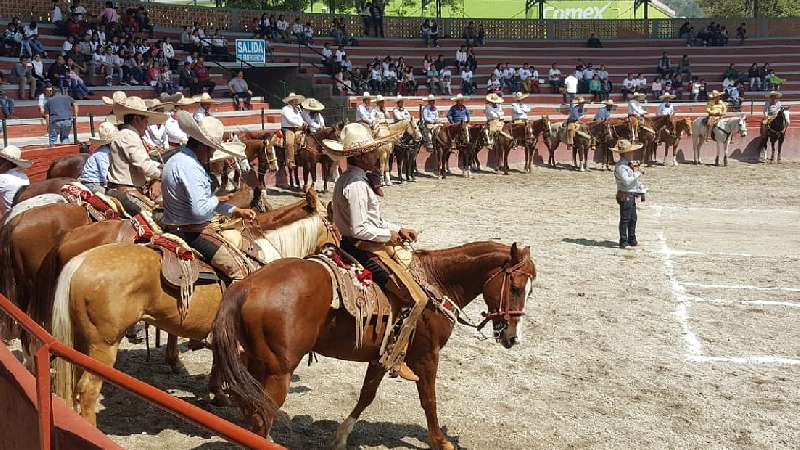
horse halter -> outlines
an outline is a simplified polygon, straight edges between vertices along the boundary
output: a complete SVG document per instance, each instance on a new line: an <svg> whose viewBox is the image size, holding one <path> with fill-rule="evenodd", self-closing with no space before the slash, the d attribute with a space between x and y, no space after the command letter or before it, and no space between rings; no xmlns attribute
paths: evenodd
<svg viewBox="0 0 800 450"><path fill-rule="evenodd" d="M504 323L494 326L494 334L496 339L507 326L507 322L513 317L520 317L525 315L524 311L520 310L511 310L509 305L510 291L512 288L511 278L516 273L521 273L533 280L535 273L522 268L530 260L527 258L512 266L505 266L493 274L484 282L482 290L484 290L488 284L501 275L503 276L498 307L496 311L482 312L484 319L476 328L480 330L490 321L497 318L502 318Z"/></svg>

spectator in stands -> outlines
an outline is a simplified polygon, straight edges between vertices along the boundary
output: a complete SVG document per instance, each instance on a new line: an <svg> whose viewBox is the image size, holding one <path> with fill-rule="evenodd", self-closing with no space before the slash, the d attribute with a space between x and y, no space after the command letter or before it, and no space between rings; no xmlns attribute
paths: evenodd
<svg viewBox="0 0 800 450"><path fill-rule="evenodd" d="M694 28L691 23L687 21L680 27L679 32L679 38L685 40L687 46L690 46L694 38Z"/></svg>
<svg viewBox="0 0 800 450"><path fill-rule="evenodd" d="M216 84L212 81L211 81L208 69L204 63L204 58L200 57L194 64L192 68L193 75L196 80L196 87L199 87L200 91L206 88L209 94L213 94ZM195 92L193 96L202 92Z"/></svg>
<svg viewBox="0 0 800 450"><path fill-rule="evenodd" d="M299 17L293 22L291 30L292 36L298 43L302 43L304 39L304 28L301 22Z"/></svg>
<svg viewBox="0 0 800 450"><path fill-rule="evenodd" d="M72 58L67 58L67 78L69 82L69 90L73 98L79 100L86 100L91 94L91 93L83 80L80 76L81 68Z"/></svg>
<svg viewBox="0 0 800 450"><path fill-rule="evenodd" d="M149 17L149 13L145 9L143 6L139 6L136 11L135 17L138 24L139 31L148 33L152 40L154 32L154 28L152 23Z"/></svg>
<svg viewBox="0 0 800 450"><path fill-rule="evenodd" d="M66 40L62 43L61 54L66 57L71 55L73 51L74 43L74 36L70 35L71 36L68 36Z"/></svg>
<svg viewBox="0 0 800 450"><path fill-rule="evenodd" d="M124 77L122 66L122 61L118 55L113 53L111 47L105 47L102 63L101 73L104 77L107 86L112 86L115 75L120 82L126 81L131 82L131 76ZM133 69L132 64L125 64L129 71ZM137 80L133 80L135 84Z"/></svg>
<svg viewBox="0 0 800 450"><path fill-rule="evenodd" d="M80 22L84 21L85 16L87 12L86 8L80 5L80 0L73 0L72 5L70 9L73 16Z"/></svg>
<svg viewBox="0 0 800 450"><path fill-rule="evenodd" d="M196 85L196 81L192 70L190 62L186 61L178 72L179 85L180 87L188 89L191 95L194 95L191 93L197 93L199 89Z"/></svg>
<svg viewBox="0 0 800 450"><path fill-rule="evenodd" d="M28 57L23 54L19 59L12 72L13 77L16 79L18 86L18 97L20 100L33 99L36 85L33 75L33 69Z"/></svg>
<svg viewBox="0 0 800 450"><path fill-rule="evenodd" d="M548 72L548 81L552 88L552 93L558 93L563 85L562 76L561 72L557 66L554 62Z"/></svg>
<svg viewBox="0 0 800 450"><path fill-rule="evenodd" d="M766 78L765 76L766 86L766 90L775 91L780 91L781 87L786 81L786 80L780 77L775 73L774 69L769 69Z"/></svg>
<svg viewBox="0 0 800 450"><path fill-rule="evenodd" d="M304 44L308 44L309 45L313 43L313 39L315 32L310 22L307 22L303 28L303 39L302 43Z"/></svg>
<svg viewBox="0 0 800 450"><path fill-rule="evenodd" d="M596 33L591 33L590 36L587 41L587 47L590 48L601 48L602 46L600 39L594 34Z"/></svg>
<svg viewBox="0 0 800 450"><path fill-rule="evenodd" d="M736 36L738 40L739 38L740 45L743 44L747 36L746 24L743 21L736 30Z"/></svg>
<svg viewBox="0 0 800 450"><path fill-rule="evenodd" d="M55 95L47 100L44 107L45 116L48 127L49 146L68 143L69 135L72 127L73 117L77 117L79 110L77 103L69 96L61 95Z"/></svg>
<svg viewBox="0 0 800 450"><path fill-rule="evenodd" d="M66 65L66 61L64 57L60 55L58 55L55 60L48 69L47 76L53 86L57 86L61 93L66 92L67 82L67 73L68 69Z"/></svg>
<svg viewBox="0 0 800 450"><path fill-rule="evenodd" d="M621 92L623 97L623 100L627 100L630 95L636 90L636 86L637 82L631 73L628 73L624 81L623 79Z"/></svg>
<svg viewBox="0 0 800 450"><path fill-rule="evenodd" d="M582 73L583 77L581 81L583 88L582 90L585 92L591 93L589 86L590 81L594 78L595 72L590 62L584 69Z"/></svg>
<svg viewBox="0 0 800 450"><path fill-rule="evenodd" d="M242 70L238 70L233 78L228 83L228 87L233 99L234 106L238 112L238 110L248 110L252 109L251 100L253 94L244 78L244 73Z"/></svg>
<svg viewBox="0 0 800 450"><path fill-rule="evenodd" d="M63 12L59 4L60 0L52 0L53 6L50 12L50 21L55 27L57 34L64 34L64 26L65 24L64 19Z"/></svg>
<svg viewBox="0 0 800 450"><path fill-rule="evenodd" d="M373 26L375 30L375 37L385 37L384 34L383 21L384 23L383 14L383 6L377 2L373 2L369 7L370 18Z"/></svg>
<svg viewBox="0 0 800 450"><path fill-rule="evenodd" d="M457 67L460 70L467 65L467 52L465 46L461 45L455 54L455 59Z"/></svg>
<svg viewBox="0 0 800 450"><path fill-rule="evenodd" d="M161 53L164 59L166 60L170 70L174 70L177 66L177 61L174 49L168 37L161 41Z"/></svg>
<svg viewBox="0 0 800 450"><path fill-rule="evenodd" d="M119 23L119 17L116 9L112 1L107 1L103 10L100 16L100 23L105 26L106 29L109 34L113 33L116 29Z"/></svg>
<svg viewBox="0 0 800 450"><path fill-rule="evenodd" d="M24 26L22 34L23 34L21 46L21 54L27 54L30 58L34 54L40 53L42 54L46 54L43 46L38 39L38 26L35 20L30 23L31 24Z"/></svg>
<svg viewBox="0 0 800 450"><path fill-rule="evenodd" d="M465 45L469 47L470 46L478 45L477 41L478 39L478 32L476 27L474 21L469 21L467 27L466 26L463 33L463 37L465 40Z"/></svg>
<svg viewBox="0 0 800 450"><path fill-rule="evenodd" d="M480 24L478 30L478 37L477 42L474 46L484 46L486 42L486 32L483 24Z"/></svg>
<svg viewBox="0 0 800 450"><path fill-rule="evenodd" d="M411 66L406 66L401 77L402 89L404 95L416 95L417 89L418 86Z"/></svg>
<svg viewBox="0 0 800 450"><path fill-rule="evenodd" d="M346 71L352 71L353 68L352 63L347 55L344 55L341 64L342 69Z"/></svg>
<svg viewBox="0 0 800 450"><path fill-rule="evenodd" d="M35 86L34 95L38 96L45 84L45 76L43 64L40 54L35 54L31 62L32 68L32 74L35 80Z"/></svg>
<svg viewBox="0 0 800 450"><path fill-rule="evenodd" d="M20 32L15 24L9 23L2 36L2 54L10 56L12 55L16 56L20 54L23 37L21 32Z"/></svg>
<svg viewBox="0 0 800 450"><path fill-rule="evenodd" d="M440 73L440 86L439 91L444 95L452 95L452 73L451 69L446 65Z"/></svg>
<svg viewBox="0 0 800 450"><path fill-rule="evenodd" d="M395 69L395 65L392 63L385 69L383 71L384 93L388 95L396 95L398 87L398 75Z"/></svg>
<svg viewBox="0 0 800 450"><path fill-rule="evenodd" d="M224 59L227 54L227 42L221 33L218 28L211 39L211 49L212 55L215 55L215 58Z"/></svg>
<svg viewBox="0 0 800 450"><path fill-rule="evenodd" d="M749 90L761 90L762 86L761 79L759 73L759 69L756 63L752 63L748 70Z"/></svg>
<svg viewBox="0 0 800 450"><path fill-rule="evenodd" d="M494 94L502 95L502 87L501 80L493 72L487 82L487 94L496 93Z"/></svg>
<svg viewBox="0 0 800 450"><path fill-rule="evenodd" d="M370 36L371 31L372 27L372 20L369 8L371 4L366 2L360 12L360 15L362 19L363 27L363 34L366 36Z"/></svg>
<svg viewBox="0 0 800 450"><path fill-rule="evenodd" d="M344 34L341 29L339 25L339 19L334 18L329 32L329 36L333 38L337 46L338 45L343 45L344 41Z"/></svg>
<svg viewBox="0 0 800 450"><path fill-rule="evenodd" d="M693 102L697 102L699 100L701 87L702 87L702 83L698 79L697 77L693 77L691 81L691 99Z"/></svg>
<svg viewBox="0 0 800 450"><path fill-rule="evenodd" d="M642 73L639 73L635 81L636 83L635 82L636 91L640 93L646 93L648 87L647 84L647 80Z"/></svg>
<svg viewBox="0 0 800 450"><path fill-rule="evenodd" d="M421 27L423 40L426 47L439 47L438 41L439 37L439 30L437 22L430 18L424 20Z"/></svg>
<svg viewBox="0 0 800 450"><path fill-rule="evenodd" d="M438 95L439 84L440 78L439 71L437 70L435 65L431 64L428 69L426 73L426 83L429 89L430 93L434 95Z"/></svg>
<svg viewBox="0 0 800 450"><path fill-rule="evenodd" d="M659 99L662 95L663 91L662 84L662 78L658 75L653 81L651 85L650 91L654 99Z"/></svg>
<svg viewBox="0 0 800 450"><path fill-rule="evenodd" d="M734 63L730 63L729 65L723 73L721 78L728 78L734 81L739 79L739 75L737 70L735 67Z"/></svg>
<svg viewBox="0 0 800 450"><path fill-rule="evenodd" d="M193 51L195 48L194 42L192 34L192 31L189 26L185 26L182 31L180 35L180 41L179 39L180 48L185 51Z"/></svg>
<svg viewBox="0 0 800 450"><path fill-rule="evenodd" d="M515 80L516 75L516 70L512 67L511 67L507 61L501 71L502 88L510 93L518 91Z"/></svg>
<svg viewBox="0 0 800 450"><path fill-rule="evenodd" d="M276 27L277 35L285 42L289 42L289 22L285 19L284 15L279 15L276 23Z"/></svg>
<svg viewBox="0 0 800 450"><path fill-rule="evenodd" d="M13 99L8 97L3 86L6 82L5 78L0 70L0 111L2 114L2 118L6 119L12 117L14 113L15 109L15 105Z"/></svg>
<svg viewBox="0 0 800 450"><path fill-rule="evenodd" d="M382 82L382 71L379 64L373 64L368 67L369 71L369 87L370 91L377 92L382 92L383 83Z"/></svg>
<svg viewBox="0 0 800 450"><path fill-rule="evenodd" d="M668 76L672 74L672 69L670 63L670 59L666 52L662 52L662 54L658 62L656 71L658 75Z"/></svg>
<svg viewBox="0 0 800 450"><path fill-rule="evenodd" d="M524 63L522 67L518 70L517 74L519 78L520 84L520 89L523 93L527 93L531 92L532 73L528 63Z"/></svg>
<svg viewBox="0 0 800 450"><path fill-rule="evenodd" d="M475 95L475 90L473 87L473 81L474 75L472 70L468 67L464 67L461 71L460 75L462 80L462 84L461 88L463 95Z"/></svg>
<svg viewBox="0 0 800 450"><path fill-rule="evenodd" d="M476 57L474 51L474 49L470 47L467 51L468 55L467 56L467 65L474 73L477 69L477 65L478 66Z"/></svg>
<svg viewBox="0 0 800 450"><path fill-rule="evenodd" d="M602 99L602 83L599 77L595 74L589 82L589 91L593 98L592 102L600 102Z"/></svg>
<svg viewBox="0 0 800 450"><path fill-rule="evenodd" d="M572 104L577 94L579 81L577 77L573 74L569 74L564 80L564 92L563 97L564 103L568 104Z"/></svg>

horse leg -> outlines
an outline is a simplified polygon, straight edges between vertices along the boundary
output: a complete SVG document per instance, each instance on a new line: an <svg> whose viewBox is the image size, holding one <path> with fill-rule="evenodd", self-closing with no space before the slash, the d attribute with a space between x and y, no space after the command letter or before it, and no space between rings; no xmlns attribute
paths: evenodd
<svg viewBox="0 0 800 450"><path fill-rule="evenodd" d="M775 141L768 138L765 138L765 154L766 152L766 144L768 141L771 147L771 151L770 162L774 162L775 160Z"/></svg>
<svg viewBox="0 0 800 450"><path fill-rule="evenodd" d="M80 414L87 422L96 427L96 416L97 402L102 388L103 382L102 378L89 371L83 371L75 389L75 397L78 401L80 408ZM99 341L89 346L88 356L100 362L113 367L116 357L119 343L115 343L110 345L100 339Z"/></svg>
<svg viewBox="0 0 800 450"><path fill-rule="evenodd" d="M178 337L172 334L168 334L168 338L167 345L165 351L165 360L168 365L173 373L178 373L183 369L183 365L179 359L178 344Z"/></svg>
<svg viewBox="0 0 800 450"><path fill-rule="evenodd" d="M411 368L419 378L417 385L418 393L421 405L425 412L430 440L432 448L438 450L455 450L454 445L446 438L439 425L437 412L436 391L436 376L438 369L438 355L435 353L429 353L425 359L406 360Z"/></svg>
<svg viewBox="0 0 800 450"><path fill-rule="evenodd" d="M782 135L778 140L778 144L777 163L780 164L781 162L781 158L782 146L784 139L784 138Z"/></svg>
<svg viewBox="0 0 800 450"><path fill-rule="evenodd" d="M730 141L726 141L724 144L723 151L723 166L727 166L728 164L728 154Z"/></svg>
<svg viewBox="0 0 800 450"><path fill-rule="evenodd" d="M371 362L367 368L363 385L356 405L347 418L338 427L335 435L333 447L334 450L345 450L347 447L347 440L356 422L361 414L373 401L386 372L382 365L376 362Z"/></svg>
<svg viewBox="0 0 800 450"><path fill-rule="evenodd" d="M503 165L504 173L505 175L509 175L509 155L513 144L506 146L503 150Z"/></svg>

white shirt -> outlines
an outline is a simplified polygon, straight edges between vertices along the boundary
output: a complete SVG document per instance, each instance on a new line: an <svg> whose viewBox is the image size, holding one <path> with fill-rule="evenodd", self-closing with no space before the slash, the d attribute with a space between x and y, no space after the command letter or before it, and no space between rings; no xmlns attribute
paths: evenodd
<svg viewBox="0 0 800 450"><path fill-rule="evenodd" d="M356 122L365 122L372 125L374 118L374 110L375 109L366 104L362 103L358 105L356 112Z"/></svg>
<svg viewBox="0 0 800 450"><path fill-rule="evenodd" d="M631 115L643 115L647 113L646 109L637 101L636 100L632 100L628 102L628 114Z"/></svg>
<svg viewBox="0 0 800 450"><path fill-rule="evenodd" d="M658 108L657 111L656 116L671 116L675 114L674 107L672 104L667 105L666 103L661 103Z"/></svg>
<svg viewBox="0 0 800 450"><path fill-rule="evenodd" d="M52 22L56 22L63 21L63 14L60 7L57 4L53 9L51 13L51 20Z"/></svg>
<svg viewBox="0 0 800 450"><path fill-rule="evenodd" d="M595 73L596 72L592 69L587 69L583 71L583 76L584 80L590 80L594 77Z"/></svg>
<svg viewBox="0 0 800 450"><path fill-rule="evenodd" d="M325 127L324 119L321 113L315 112L304 111L301 113L304 120L309 127L310 132L316 132Z"/></svg>
<svg viewBox="0 0 800 450"><path fill-rule="evenodd" d="M529 69L523 68L519 70L519 76L522 81L526 80L531 77L531 72Z"/></svg>
<svg viewBox="0 0 800 450"><path fill-rule="evenodd" d="M636 86L640 88L646 88L647 82L646 78L637 78L636 81Z"/></svg>
<svg viewBox="0 0 800 450"><path fill-rule="evenodd" d="M167 119L165 123L166 133L169 142L173 144L179 144L184 145L188 140L188 136L180 127L177 120L173 116L173 112L167 112Z"/></svg>
<svg viewBox="0 0 800 450"><path fill-rule="evenodd" d="M568 75L564 81L565 86L567 94L568 93L575 94L577 93L578 79L573 75Z"/></svg>
<svg viewBox="0 0 800 450"><path fill-rule="evenodd" d="M74 45L67 40L63 42L62 47L62 53L65 54L71 51Z"/></svg>
<svg viewBox="0 0 800 450"><path fill-rule="evenodd" d="M304 30L304 29L303 25L299 23L295 23L292 27L292 33L295 34L302 34Z"/></svg>
<svg viewBox="0 0 800 450"><path fill-rule="evenodd" d="M561 74L560 70L558 69L554 69L550 68L548 73L549 79L556 79L560 78Z"/></svg>
<svg viewBox="0 0 800 450"><path fill-rule="evenodd" d="M510 67L503 70L503 77L506 79L512 79L516 73L516 69Z"/></svg>
<svg viewBox="0 0 800 450"><path fill-rule="evenodd" d="M22 172L15 168L5 173L0 174L0 221L11 210L14 198L17 192L22 186L26 186L30 184L28 177Z"/></svg>
<svg viewBox="0 0 800 450"><path fill-rule="evenodd" d="M409 111L404 108L397 107L393 109L392 113L394 117L397 122L405 120L409 120L411 119L411 115Z"/></svg>
<svg viewBox="0 0 800 450"><path fill-rule="evenodd" d="M279 20L281 21L277 21L277 29L281 31L286 31L288 28L288 22L284 20Z"/></svg>
<svg viewBox="0 0 800 450"><path fill-rule="evenodd" d="M528 120L527 113L531 110L530 106L521 102L514 102L512 105L512 120Z"/></svg>
<svg viewBox="0 0 800 450"><path fill-rule="evenodd" d="M166 147L168 142L168 137L166 131L166 124L155 124L148 126L142 139L147 144L152 147Z"/></svg>
<svg viewBox="0 0 800 450"><path fill-rule="evenodd" d="M503 70L498 68L496 68L495 70L494 68L493 74L499 79L503 77Z"/></svg>
<svg viewBox="0 0 800 450"><path fill-rule="evenodd" d="M430 105L426 105L423 110L422 115L423 113L423 119L426 124L430 124L437 123L439 119L438 115L438 111L436 107L431 108Z"/></svg>
<svg viewBox="0 0 800 450"><path fill-rule="evenodd" d="M470 82L472 80L473 76L473 72L470 70L466 70L461 72L461 76L462 80L466 82Z"/></svg>
<svg viewBox="0 0 800 450"><path fill-rule="evenodd" d="M373 111L373 119L376 124L383 124L388 123L387 111L383 110L379 108L374 108Z"/></svg>
<svg viewBox="0 0 800 450"><path fill-rule="evenodd" d="M397 75L395 71L393 70L385 70L383 73L383 77L386 79L397 79Z"/></svg>
<svg viewBox="0 0 800 450"><path fill-rule="evenodd" d="M601 70L596 73L601 80L606 80L608 77L608 71L604 70Z"/></svg>
<svg viewBox="0 0 800 450"><path fill-rule="evenodd" d="M444 81L448 82L450 81L452 77L452 73L450 69L449 68L445 68L441 73L440 75L443 80Z"/></svg>
<svg viewBox="0 0 800 450"><path fill-rule="evenodd" d="M384 220L381 216L380 207L380 198L368 184L365 172L360 168L353 166L348 166L348 168L337 181L334 189L333 200L333 217L335 225L344 237L350 237L367 241L384 243L389 241L392 231L397 232L401 227Z"/></svg>
<svg viewBox="0 0 800 450"><path fill-rule="evenodd" d="M343 58L346 54L347 53L343 50L336 50L335 54L335 58L336 62L342 62Z"/></svg>
<svg viewBox="0 0 800 450"><path fill-rule="evenodd" d="M326 59L331 59L329 58L333 55L333 51L329 48L327 48L323 47L323 48L321 51L322 56Z"/></svg>
<svg viewBox="0 0 800 450"><path fill-rule="evenodd" d="M171 59L175 57L175 52L173 46L170 44L166 42L162 44L162 51L165 58L170 59Z"/></svg>
<svg viewBox="0 0 800 450"><path fill-rule="evenodd" d="M41 60L37 61L35 60L31 60L31 62L33 69L33 73L38 76L43 77L43 64Z"/></svg>
<svg viewBox="0 0 800 450"><path fill-rule="evenodd" d="M625 89L630 89L636 86L635 82L636 81L628 78L625 78L623 81L623 87L627 88Z"/></svg>
<svg viewBox="0 0 800 450"><path fill-rule="evenodd" d="M194 120L198 123L200 123L204 117L208 116L210 115L209 111L202 106L199 106L193 115Z"/></svg>
<svg viewBox="0 0 800 450"><path fill-rule="evenodd" d="M485 113L487 121L498 119L503 120L503 110L501 104L488 103L485 108Z"/></svg>
<svg viewBox="0 0 800 450"><path fill-rule="evenodd" d="M281 128L298 128L302 127L305 122L302 116L301 111L299 107L295 107L287 104L281 110Z"/></svg>
<svg viewBox="0 0 800 450"><path fill-rule="evenodd" d="M380 69L372 69L371 72L371 79L374 80L381 80L381 76L382 74Z"/></svg>
<svg viewBox="0 0 800 450"><path fill-rule="evenodd" d="M456 61L461 62L466 62L467 60L467 53L465 52L460 51L456 51L456 55L455 57Z"/></svg>

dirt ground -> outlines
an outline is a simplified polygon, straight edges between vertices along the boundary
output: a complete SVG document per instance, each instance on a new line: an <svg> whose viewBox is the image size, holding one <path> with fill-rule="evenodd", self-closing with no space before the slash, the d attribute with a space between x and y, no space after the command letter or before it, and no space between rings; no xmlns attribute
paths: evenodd
<svg viewBox="0 0 800 450"><path fill-rule="evenodd" d="M800 433L796 416L800 403L800 333L795 326L800 314L800 239L797 226L800 214L800 164L760 165L734 162L727 168L689 166L649 168L643 179L650 190L639 211L639 247L634 250L618 250L613 174L596 170L585 173L536 167L531 174L455 176L443 181L428 178L387 189L384 214L392 220L422 230L420 247L439 248L479 240L518 241L532 248L539 275L523 319L523 343L508 351L490 340L477 340L475 331L459 327L443 352L438 385L439 418L451 440L464 449L624 449L757 449L796 448ZM366 365L321 358L317 364L298 367L284 411L291 417L291 426L278 425L272 433L276 441L292 449L319 449L328 447L337 425L354 406ZM227 443L106 384L99 426L125 448L148 449L229 448ZM387 379L349 438L353 449L427 449L425 421L413 383ZM185 372L171 375L158 349L146 363L144 345L123 344L117 366L132 375L241 424L238 409L210 407L206 398L206 378L212 358L209 351L187 352L183 341ZM479 298L466 311L477 318L483 306ZM274 196L276 204L294 200L289 196Z"/></svg>

